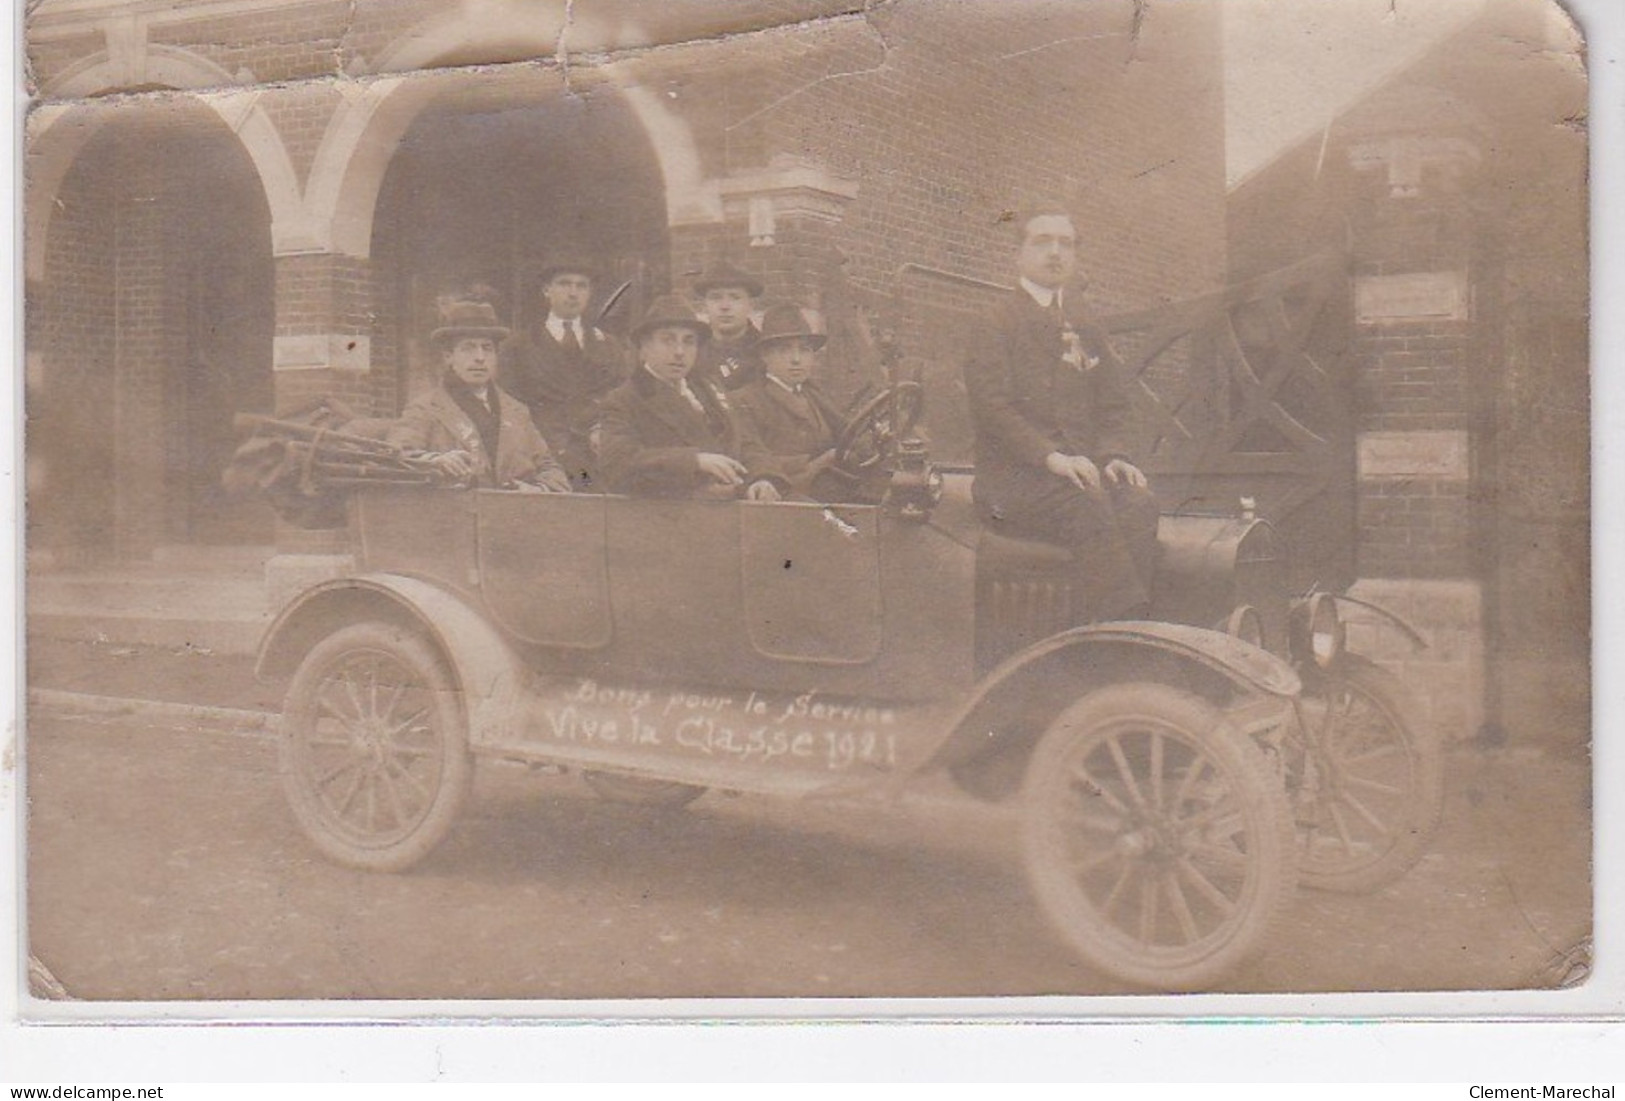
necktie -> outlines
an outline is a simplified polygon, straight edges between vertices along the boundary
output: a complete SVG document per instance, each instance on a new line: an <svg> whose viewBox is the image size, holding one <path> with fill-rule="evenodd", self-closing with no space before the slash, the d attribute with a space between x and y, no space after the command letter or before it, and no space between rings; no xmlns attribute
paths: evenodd
<svg viewBox="0 0 1625 1101"><path fill-rule="evenodd" d="M581 346L576 334L574 326L567 322L564 327L562 345L566 350L575 351L579 351Z"/></svg>
<svg viewBox="0 0 1625 1101"><path fill-rule="evenodd" d="M679 382L678 388L681 395L695 411L704 414L706 410L703 404L685 380Z"/></svg>

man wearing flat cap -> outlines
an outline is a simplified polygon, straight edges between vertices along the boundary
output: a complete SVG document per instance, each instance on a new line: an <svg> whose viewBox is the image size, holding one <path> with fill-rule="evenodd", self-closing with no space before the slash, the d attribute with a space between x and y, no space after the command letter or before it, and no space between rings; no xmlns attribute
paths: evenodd
<svg viewBox="0 0 1625 1101"><path fill-rule="evenodd" d="M568 256L555 261L542 271L542 294L548 308L547 316L531 331L515 334L501 348L499 368L500 385L526 405L534 423L565 468L574 487L581 491L601 490L592 440L601 399L629 376L631 354L622 340L592 325L584 316L592 296L595 273L587 260Z"/></svg>
<svg viewBox="0 0 1625 1101"><path fill-rule="evenodd" d="M837 440L845 426L843 417L820 391L814 376L819 354L827 339L812 328L803 309L792 303L776 303L764 312L758 344L764 366L764 375L731 395L742 418L751 424L771 456L774 470L783 476L793 494L821 501L841 501L853 487L832 472Z"/></svg>
<svg viewBox="0 0 1625 1101"><path fill-rule="evenodd" d="M385 438L404 449L429 453L446 474L477 486L568 493L570 483L521 403L501 391L495 383L498 344L510 335L488 302L458 299L442 307L442 324L431 333L430 343L442 356L445 371L437 386L411 400Z"/></svg>
<svg viewBox="0 0 1625 1101"><path fill-rule="evenodd" d="M759 334L752 321L755 300L762 294L763 285L760 279L724 260L704 272L694 284L694 292L701 304L709 327L710 339L702 347L695 371L697 377L729 391L737 390L761 377L762 364L757 343Z"/></svg>
<svg viewBox="0 0 1625 1101"><path fill-rule="evenodd" d="M700 347L709 337L709 327L676 295L656 299L632 334L640 359L629 380L606 397L601 406L601 466L611 491L646 496L728 499L742 496L762 502L780 499L782 480L772 468L770 457L747 423L740 421L721 389L692 375Z"/></svg>
<svg viewBox="0 0 1625 1101"><path fill-rule="evenodd" d="M975 434L976 462L973 495L984 525L995 534L1058 543L1073 554L1089 620L1133 618L1146 613L1157 550L1158 507L1141 470L1131 461L1132 406L1120 366L1102 330L1090 320L1071 281L1077 269L1077 242L1073 219L1063 207L1046 205L1028 209L1016 217L1018 285L970 337L963 369Z"/></svg>

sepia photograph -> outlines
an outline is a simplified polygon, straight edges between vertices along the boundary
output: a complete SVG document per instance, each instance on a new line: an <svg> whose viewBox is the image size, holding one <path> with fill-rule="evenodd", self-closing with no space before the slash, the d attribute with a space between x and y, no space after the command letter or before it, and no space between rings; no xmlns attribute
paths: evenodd
<svg viewBox="0 0 1625 1101"><path fill-rule="evenodd" d="M618 1002L753 1000L762 1014L809 999L987 1000L1101 996L1583 993L1593 975L1592 514L1587 44L1557 0L33 0L23 14L22 390L25 415L21 731L23 1017L92 1019L141 1006L214 1014L439 1001L613 1015Z"/></svg>

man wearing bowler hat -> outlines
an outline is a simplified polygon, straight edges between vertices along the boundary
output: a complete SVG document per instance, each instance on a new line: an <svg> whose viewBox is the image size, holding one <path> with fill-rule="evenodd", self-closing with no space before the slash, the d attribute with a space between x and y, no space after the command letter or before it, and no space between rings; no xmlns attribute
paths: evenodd
<svg viewBox="0 0 1625 1101"><path fill-rule="evenodd" d="M764 366L763 377L734 392L733 399L742 418L751 424L773 459L774 469L783 476L794 494L822 501L842 500L853 487L832 472L837 440L845 425L841 415L820 391L814 378L818 357L827 339L811 327L804 310L792 303L777 303L764 312L758 344Z"/></svg>
<svg viewBox="0 0 1625 1101"><path fill-rule="evenodd" d="M456 300L442 307L442 324L431 333L431 345L441 353L445 371L437 386L411 400L385 438L403 449L430 453L442 470L453 477L479 486L568 493L570 483L520 402L500 390L496 384L497 346L510 332L498 323L494 308L486 301Z"/></svg>
<svg viewBox="0 0 1625 1101"><path fill-rule="evenodd" d="M573 486L582 491L600 489L592 440L597 425L599 401L626 379L630 368L630 353L623 341L591 324L584 316L592 297L595 272L589 262L579 257L566 257L555 261L542 271L542 292L548 315L530 331L513 335L500 349L499 378L503 387L527 406L533 421L568 472Z"/></svg>
<svg viewBox="0 0 1625 1101"><path fill-rule="evenodd" d="M760 501L779 500L783 480L771 468L770 457L750 426L738 419L722 390L693 374L700 347L709 337L709 327L676 295L656 299L632 334L640 359L629 380L605 397L601 407L601 468L612 491L648 496L730 499L741 496Z"/></svg>
<svg viewBox="0 0 1625 1101"><path fill-rule="evenodd" d="M1090 321L1071 282L1077 268L1077 235L1071 215L1059 205L1042 205L1018 214L1016 260L1020 283L970 335L963 374L975 432L976 462L973 496L986 529L999 534L1056 543L1072 551L1089 620L1132 618L1146 613L1157 547L1158 506L1130 453L1132 406L1119 364L1102 330Z"/></svg>
<svg viewBox="0 0 1625 1101"><path fill-rule="evenodd" d="M693 286L709 325L710 338L701 349L695 372L697 377L730 391L739 389L761 377L762 364L757 343L759 334L752 320L755 301L762 293L763 285L760 279L724 260L703 273Z"/></svg>

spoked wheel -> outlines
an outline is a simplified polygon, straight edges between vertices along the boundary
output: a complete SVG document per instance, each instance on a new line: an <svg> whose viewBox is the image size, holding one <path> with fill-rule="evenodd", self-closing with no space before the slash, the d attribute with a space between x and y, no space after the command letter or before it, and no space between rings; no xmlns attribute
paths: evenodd
<svg viewBox="0 0 1625 1101"><path fill-rule="evenodd" d="M285 792L300 826L318 849L333 860L365 870L398 871L422 859L445 837L465 801L472 773L463 711L453 676L430 643L408 630L382 623L361 623L336 632L314 647L298 670L286 697L281 745L281 769Z"/></svg>
<svg viewBox="0 0 1625 1101"><path fill-rule="evenodd" d="M1210 987L1261 947L1294 882L1291 814L1280 782L1259 750L1200 697L1158 684L1140 683L1108 687L1089 694L1062 714L1043 737L1027 769L1022 843L1028 876L1041 908L1063 939L1093 966L1136 985L1172 992Z"/></svg>
<svg viewBox="0 0 1625 1101"><path fill-rule="evenodd" d="M657 780L596 771L584 772L585 782L603 799L623 804L674 809L684 807L705 793L706 788L674 781Z"/></svg>
<svg viewBox="0 0 1625 1101"><path fill-rule="evenodd" d="M1288 753L1288 781L1297 805L1300 883L1314 888L1350 892L1370 891L1398 879L1422 857L1441 819L1443 800L1443 748L1432 729L1414 724L1407 716L1416 714L1396 680L1385 671L1357 655L1344 654L1330 670L1306 672L1301 739Z"/></svg>

